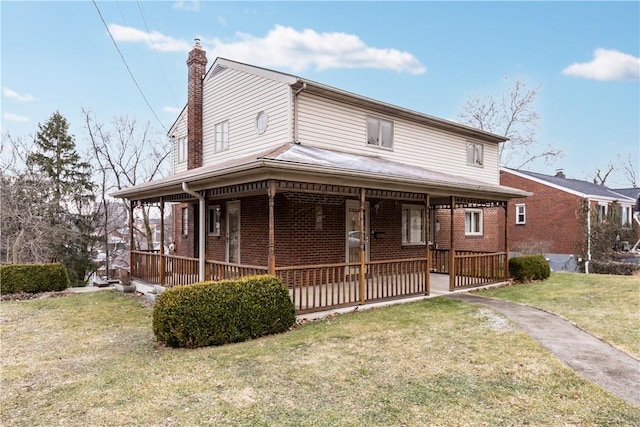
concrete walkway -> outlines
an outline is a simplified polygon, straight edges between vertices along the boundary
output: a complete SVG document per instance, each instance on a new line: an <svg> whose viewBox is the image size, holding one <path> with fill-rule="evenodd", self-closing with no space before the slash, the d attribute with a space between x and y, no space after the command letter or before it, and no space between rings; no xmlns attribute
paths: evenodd
<svg viewBox="0 0 640 427"><path fill-rule="evenodd" d="M559 317L553 314L523 304L466 294L451 294L445 297L465 302L479 304L495 309L511 320L569 367L584 377L632 404L640 407L640 361L619 350L614 348Z"/></svg>

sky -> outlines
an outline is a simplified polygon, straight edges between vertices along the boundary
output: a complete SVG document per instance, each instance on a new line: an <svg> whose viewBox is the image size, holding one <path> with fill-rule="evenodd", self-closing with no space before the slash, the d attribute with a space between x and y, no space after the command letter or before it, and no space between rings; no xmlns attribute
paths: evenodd
<svg viewBox="0 0 640 427"><path fill-rule="evenodd" d="M91 110L102 123L124 116L149 124L164 135L186 102L187 54L199 37L210 64L219 56L292 74L412 110L455 121L470 96L502 95L518 79L531 89L540 88L533 106L540 116L535 139L541 150L549 145L564 154L551 163L532 162L525 169L553 175L560 168L568 178L591 180L598 169L606 171L610 162L617 168L606 181L609 188L630 187L621 166L631 160L640 179L640 1L576 2L429 2L296 2L96 1L1 2L1 133L29 140L56 110L66 117L81 153L89 149L81 110Z"/></svg>

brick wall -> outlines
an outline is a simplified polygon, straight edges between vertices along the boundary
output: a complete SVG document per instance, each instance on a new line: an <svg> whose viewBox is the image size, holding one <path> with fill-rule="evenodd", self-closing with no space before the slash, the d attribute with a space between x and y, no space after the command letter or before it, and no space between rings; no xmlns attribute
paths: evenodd
<svg viewBox="0 0 640 427"><path fill-rule="evenodd" d="M508 222L510 250L521 252L534 252L565 254L579 254L582 243L583 230L585 226L580 213L580 207L582 202L580 197L525 178L520 177L505 171L500 171L500 177L501 185L522 189L535 193L530 197L511 200L508 205ZM516 204L524 204L526 211L526 223L517 225L515 216Z"/></svg>
<svg viewBox="0 0 640 427"><path fill-rule="evenodd" d="M275 253L277 266L341 263L345 262L346 202L344 197L332 195L312 194L287 192L276 194L274 210L275 214ZM402 201L369 199L370 231L370 260L378 260L423 257L425 253L425 245L402 245ZM267 194L241 198L240 208L241 228L241 264L267 266L268 252L268 199ZM464 210L458 210L455 217L456 247L463 250L502 251L504 246L504 217L502 208L484 209L484 236L464 236ZM172 222L173 238L176 245L175 255L194 257L196 242L193 237L195 226L194 214L199 205L177 204L173 208ZM207 206L220 206L220 236L207 236L206 259L224 261L226 254L226 207L228 200L209 200ZM449 248L449 210L437 210L436 217L440 223L440 230L435 232L434 241L442 248ZM182 208L189 206L189 236L182 236ZM377 239L373 232L379 233Z"/></svg>
<svg viewBox="0 0 640 427"><path fill-rule="evenodd" d="M454 232L455 246L457 250L468 250L488 252L499 252L504 251L504 208L499 207L495 208L486 208L482 209L483 224L483 234L477 236L473 235L465 236L465 209L460 208L455 210L454 215ZM437 248L446 249L450 249L450 226L451 222L449 209L436 209L434 214L436 223L433 241Z"/></svg>

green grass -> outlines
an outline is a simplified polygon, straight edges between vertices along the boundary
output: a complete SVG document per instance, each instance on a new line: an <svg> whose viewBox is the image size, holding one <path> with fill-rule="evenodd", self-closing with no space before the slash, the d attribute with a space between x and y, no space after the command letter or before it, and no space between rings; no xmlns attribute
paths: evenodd
<svg viewBox="0 0 640 427"><path fill-rule="evenodd" d="M0 424L10 426L97 425L380 426L502 426L524 425L549 426L640 425L640 410L576 375L511 323L487 309L441 298L344 315L305 325L283 334L231 345L190 350L159 347L151 333L151 309L139 299L108 291L43 300L1 302L0 311L2 400Z"/></svg>
<svg viewBox="0 0 640 427"><path fill-rule="evenodd" d="M549 279L545 281L511 286L478 292L478 295L493 297L527 304L559 315L569 320L578 326L614 346L640 359L640 276L589 275L565 273L553 273Z"/></svg>

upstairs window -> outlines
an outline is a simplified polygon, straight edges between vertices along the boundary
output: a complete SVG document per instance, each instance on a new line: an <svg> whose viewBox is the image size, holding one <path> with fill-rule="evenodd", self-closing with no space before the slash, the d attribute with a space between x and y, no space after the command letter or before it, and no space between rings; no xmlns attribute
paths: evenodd
<svg viewBox="0 0 640 427"><path fill-rule="evenodd" d="M402 245L418 245L425 244L425 210L424 206L416 205L402 205Z"/></svg>
<svg viewBox="0 0 640 427"><path fill-rule="evenodd" d="M483 166L484 159L483 158L483 144L478 142L467 142L467 164L477 166Z"/></svg>
<svg viewBox="0 0 640 427"><path fill-rule="evenodd" d="M516 204L516 224L525 224L526 222L526 211L525 204Z"/></svg>
<svg viewBox="0 0 640 427"><path fill-rule="evenodd" d="M483 235L483 214L482 210L465 210L465 235Z"/></svg>
<svg viewBox="0 0 640 427"><path fill-rule="evenodd" d="M381 147L391 149L393 148L393 122L375 117L367 116L367 144Z"/></svg>
<svg viewBox="0 0 640 427"><path fill-rule="evenodd" d="M229 139L229 122L230 121L226 120L215 125L215 152L219 152L224 151L228 149Z"/></svg>
<svg viewBox="0 0 640 427"><path fill-rule="evenodd" d="M182 163L186 161L187 159L187 137L177 138L177 148L176 146L177 154L177 159L178 163Z"/></svg>

